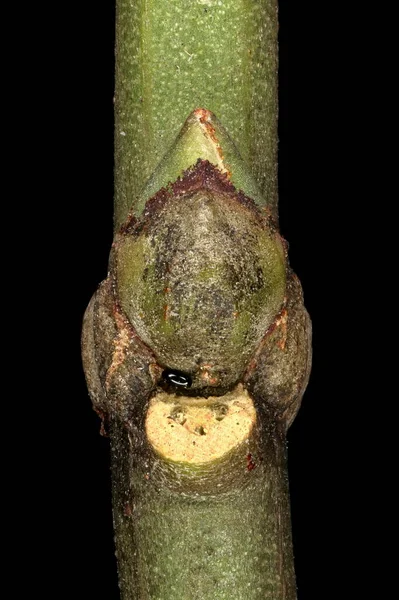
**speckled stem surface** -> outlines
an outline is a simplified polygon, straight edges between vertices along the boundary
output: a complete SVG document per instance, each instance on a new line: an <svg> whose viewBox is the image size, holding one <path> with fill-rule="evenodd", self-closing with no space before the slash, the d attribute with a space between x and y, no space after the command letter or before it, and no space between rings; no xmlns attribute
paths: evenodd
<svg viewBox="0 0 399 600"><path fill-rule="evenodd" d="M180 155L178 136L187 118L197 109L212 111L225 129L259 191L249 194L258 204L266 207L277 222L277 0L117 0L115 118L115 229L125 222L128 214L140 214L148 197L157 191L153 186L154 176L165 179L170 171L176 174L176 165L167 161L172 147L182 169L188 169L188 144L184 142L185 160ZM129 428L115 415L109 420L112 455L113 505L121 600L296 600L296 591L292 549L288 489L286 473L285 426L258 404L258 421L255 446L230 469L228 481L211 478L199 467L193 476L199 486L175 485L180 479L175 467L149 452L142 422ZM241 178L233 168L232 183ZM194 158L211 158L193 153ZM252 186L246 177L247 192Z"/></svg>
<svg viewBox="0 0 399 600"><path fill-rule="evenodd" d="M234 478L229 481L223 480L222 492L214 480L207 491L190 492L180 488L181 477L174 468L158 459L144 458L139 438L128 434L125 427L114 421L111 427L114 517L121 594L122 600L295 600L296 593L291 540L289 503L286 474L285 435L272 425L260 432L256 451L250 458L242 457L241 466L236 465ZM198 470L197 478L206 481L207 474ZM268 418L261 415L261 422Z"/></svg>
<svg viewBox="0 0 399 600"><path fill-rule="evenodd" d="M115 226L121 224L160 161L169 150L188 116L194 109L203 108L213 112L224 125L254 177L267 202L277 211L277 0L117 0L115 118Z"/></svg>

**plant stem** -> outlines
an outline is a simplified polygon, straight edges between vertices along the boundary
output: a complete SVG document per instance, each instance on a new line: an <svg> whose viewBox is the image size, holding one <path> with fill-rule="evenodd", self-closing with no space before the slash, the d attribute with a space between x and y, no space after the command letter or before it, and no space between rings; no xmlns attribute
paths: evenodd
<svg viewBox="0 0 399 600"><path fill-rule="evenodd" d="M194 110L201 107L213 112L226 128L265 196L277 212L277 0L117 0L116 43L115 136L115 227L122 223L147 181L171 146L188 116Z"/></svg>
<svg viewBox="0 0 399 600"><path fill-rule="evenodd" d="M243 454L242 469L237 469L231 490L219 492L216 483L209 487L212 493L183 493L168 486L168 480L173 479L170 470L163 478L156 475L148 479L148 473L153 471L153 465L141 459L138 445L133 449L126 429L115 421L111 433L114 515L121 592L123 600L223 600L295 600L296 593L291 542L290 515L286 471L285 435L272 426L264 432L256 456L253 470L249 471Z"/></svg>
<svg viewBox="0 0 399 600"><path fill-rule="evenodd" d="M117 0L115 120L115 233L108 277L94 296L86 313L83 332L83 361L93 405L109 428L112 458L113 508L121 600L296 600L287 475L285 434L299 407L310 369L310 322L304 307L300 284L288 266L287 247L277 228L277 0Z"/></svg>

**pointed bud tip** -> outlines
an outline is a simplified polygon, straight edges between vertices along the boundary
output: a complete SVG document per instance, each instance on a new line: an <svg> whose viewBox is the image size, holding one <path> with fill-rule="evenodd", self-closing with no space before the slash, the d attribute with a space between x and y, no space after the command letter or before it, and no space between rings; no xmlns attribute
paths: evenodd
<svg viewBox="0 0 399 600"><path fill-rule="evenodd" d="M214 120L216 115L207 109L203 108L197 108L190 114L189 119L194 118L202 123L208 122Z"/></svg>

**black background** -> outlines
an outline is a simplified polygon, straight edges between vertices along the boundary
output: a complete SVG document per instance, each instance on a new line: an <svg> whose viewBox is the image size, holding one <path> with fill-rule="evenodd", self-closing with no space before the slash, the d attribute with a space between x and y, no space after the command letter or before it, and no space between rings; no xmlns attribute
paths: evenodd
<svg viewBox="0 0 399 600"><path fill-rule="evenodd" d="M99 282L106 276L108 253L112 241L113 195L113 93L114 3L89 1L50 15L51 48L44 48L40 66L50 95L40 93L41 114L38 126L42 149L37 157L39 164L34 193L46 199L45 207L26 208L25 221L32 211L44 230L37 238L31 291L39 297L42 316L33 320L37 335L41 341L35 376L39 380L44 410L34 430L40 465L32 488L49 490L42 494L37 492L41 511L40 528L47 551L39 556L45 575L40 587L45 595L53 589L51 579L62 583L63 595L79 599L115 600L119 599L112 527L108 441L99 435L99 423L88 398L80 357L80 329L84 310ZM357 511L351 498L356 452L348 457L347 438L355 394L351 366L353 349L352 330L346 322L353 317L350 301L357 284L348 267L347 247L352 244L349 263L357 263L356 244L344 224L350 212L349 190L341 183L353 167L347 163L346 144L340 137L340 124L349 104L340 67L339 47L342 32L329 7L315 3L280 0L280 54L279 175L281 231L290 244L290 261L304 288L305 302L313 322L313 370L302 408L288 434L290 484L295 557L299 600L349 598L356 585L351 557L356 551L352 530ZM52 374L42 382L40 371L46 369ZM346 596L340 593L345 582ZM35 575L41 581L44 572Z"/></svg>

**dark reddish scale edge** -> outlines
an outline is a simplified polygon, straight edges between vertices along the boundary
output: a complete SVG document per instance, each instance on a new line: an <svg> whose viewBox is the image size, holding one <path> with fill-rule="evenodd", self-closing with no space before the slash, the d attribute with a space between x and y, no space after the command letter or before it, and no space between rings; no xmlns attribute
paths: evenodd
<svg viewBox="0 0 399 600"><path fill-rule="evenodd" d="M120 226L119 233L122 235L129 235L133 230L137 222L137 219L133 214L129 213L126 221Z"/></svg>
<svg viewBox="0 0 399 600"><path fill-rule="evenodd" d="M250 453L246 455L247 465L247 470L249 471L253 470L256 466L256 464L253 459L253 457L251 453Z"/></svg>
<svg viewBox="0 0 399 600"><path fill-rule="evenodd" d="M121 226L119 233L123 235L137 234L143 231L154 216L167 205L169 200L190 194L200 190L207 190L228 195L236 200L239 204L252 212L261 221L278 235L277 227L268 209L260 210L252 199L247 196L240 190L238 191L228 179L228 175L222 172L214 165L206 160L198 159L197 163L188 169L174 182L162 188L152 197L147 201L141 218L137 220L133 214L129 215L125 223Z"/></svg>

